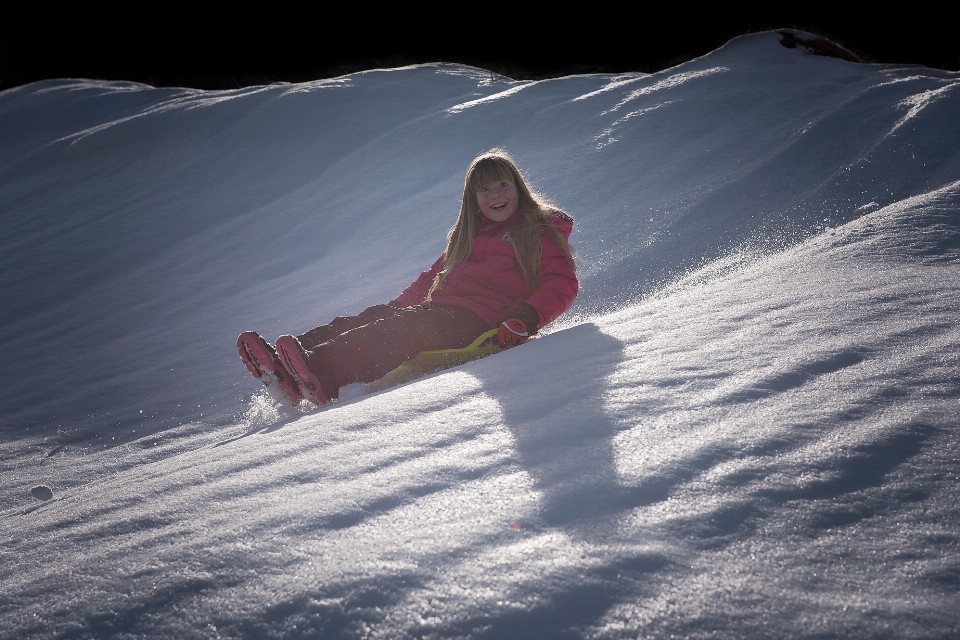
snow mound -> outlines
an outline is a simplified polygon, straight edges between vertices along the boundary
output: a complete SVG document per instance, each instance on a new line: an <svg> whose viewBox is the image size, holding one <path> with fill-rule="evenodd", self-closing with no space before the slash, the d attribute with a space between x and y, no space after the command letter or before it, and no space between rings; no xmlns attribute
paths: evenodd
<svg viewBox="0 0 960 640"><path fill-rule="evenodd" d="M960 422L960 75L921 68L859 64L781 45L782 34L763 33L737 39L708 55L663 72L516 82L463 66L440 64L361 73L327 81L211 92L78 80L46 81L0 93L0 238L2 347L19 365L3 387L0 456L0 638L277 637L306 638L951 637L957 626ZM465 167L479 151L508 147L538 187L572 214L583 291L571 312L526 346L306 415L273 404L239 362L234 345L239 332L292 333L391 298L439 254L456 213Z"/></svg>

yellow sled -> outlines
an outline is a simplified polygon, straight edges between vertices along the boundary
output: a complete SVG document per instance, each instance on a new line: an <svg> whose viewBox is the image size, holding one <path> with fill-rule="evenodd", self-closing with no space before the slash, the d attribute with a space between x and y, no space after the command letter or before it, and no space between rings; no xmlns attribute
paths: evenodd
<svg viewBox="0 0 960 640"><path fill-rule="evenodd" d="M498 328L494 328L482 334L467 347L456 349L435 350L422 352L412 359L405 362L379 379L363 385L365 392L371 393L383 390L409 381L421 376L442 370L497 353L502 350L497 341Z"/></svg>

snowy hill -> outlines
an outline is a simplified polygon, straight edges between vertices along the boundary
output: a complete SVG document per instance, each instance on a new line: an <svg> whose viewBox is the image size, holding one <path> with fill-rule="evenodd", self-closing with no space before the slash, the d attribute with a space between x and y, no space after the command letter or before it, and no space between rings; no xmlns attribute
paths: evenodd
<svg viewBox="0 0 960 640"><path fill-rule="evenodd" d="M709 55L653 75L583 76L519 83L472 68L443 64L367 72L326 81L212 92L79 80L46 81L0 92L0 340L9 373L0 396L0 638L241 637L338 638L953 637L960 618L960 74L922 68L858 64L783 47L776 32L738 38ZM304 415L272 406L238 360L234 339L249 328L274 339L391 298L437 257L457 213L464 171L474 155L496 145L508 148L537 186L573 215L582 291L574 309L528 345L384 392ZM30 495L40 484L54 491L48 502Z"/></svg>

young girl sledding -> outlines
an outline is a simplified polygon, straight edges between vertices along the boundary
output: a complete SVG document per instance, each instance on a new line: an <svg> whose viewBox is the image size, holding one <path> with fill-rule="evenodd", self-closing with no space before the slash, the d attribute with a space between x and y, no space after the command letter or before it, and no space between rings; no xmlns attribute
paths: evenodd
<svg viewBox="0 0 960 640"><path fill-rule="evenodd" d="M578 291L576 268L568 242L574 220L529 189L510 155L498 148L476 157L467 171L459 216L449 234L447 248L440 258L390 303L373 306L355 316L339 318L298 336L283 335L272 346L253 330L238 337L239 353L249 371L266 385L273 396L297 407L304 399L321 406L337 398L341 387L354 382L372 382L423 351L462 348L490 329L497 327L500 346L512 346L523 342L570 307Z"/></svg>

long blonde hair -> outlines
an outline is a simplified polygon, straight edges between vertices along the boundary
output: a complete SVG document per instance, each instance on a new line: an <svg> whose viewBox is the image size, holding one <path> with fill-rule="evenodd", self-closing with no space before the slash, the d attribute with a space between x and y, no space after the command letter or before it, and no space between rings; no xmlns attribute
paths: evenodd
<svg viewBox="0 0 960 640"><path fill-rule="evenodd" d="M484 219L475 195L483 185L504 180L513 181L518 193L517 219L506 235L506 239L513 247L517 263L525 282L534 289L539 286L542 249L540 231L545 232L558 248L572 268L576 270L573 254L567 240L550 220L550 213L560 210L540 194L529 189L520 171L507 151L500 148L494 148L476 157L467 170L459 215L448 236L444 268L435 278L430 293L440 288L455 265L470 258L473 240Z"/></svg>

